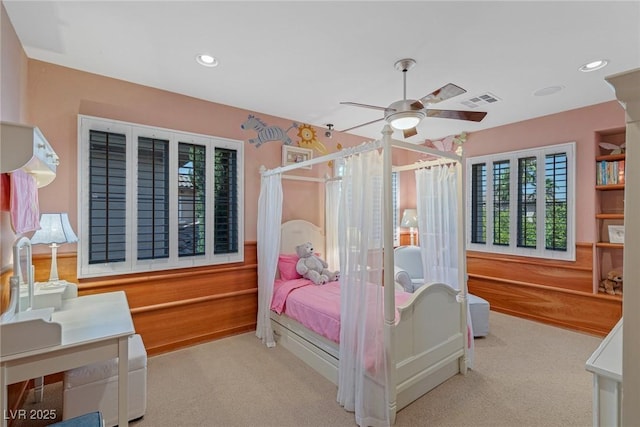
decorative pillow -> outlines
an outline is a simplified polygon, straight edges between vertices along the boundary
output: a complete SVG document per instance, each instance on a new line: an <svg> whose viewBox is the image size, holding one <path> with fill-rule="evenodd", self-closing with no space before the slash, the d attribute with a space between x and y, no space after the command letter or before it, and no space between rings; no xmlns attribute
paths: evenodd
<svg viewBox="0 0 640 427"><path fill-rule="evenodd" d="M280 273L280 278L284 280L290 280L297 279L303 277L296 271L296 265L299 259L298 254L280 254L278 262L278 269Z"/></svg>

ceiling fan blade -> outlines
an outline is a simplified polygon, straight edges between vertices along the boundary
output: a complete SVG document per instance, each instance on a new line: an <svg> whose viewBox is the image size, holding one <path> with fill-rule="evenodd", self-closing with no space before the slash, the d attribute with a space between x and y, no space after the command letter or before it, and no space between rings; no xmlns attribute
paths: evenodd
<svg viewBox="0 0 640 427"><path fill-rule="evenodd" d="M375 106L371 105L358 103L352 102L340 102L341 105L346 105L360 107L374 109L383 111L387 109L386 107Z"/></svg>
<svg viewBox="0 0 640 427"><path fill-rule="evenodd" d="M487 114L486 112L472 111L446 110L426 109L427 117L432 117L454 119L470 121L478 122L482 121Z"/></svg>
<svg viewBox="0 0 640 427"><path fill-rule="evenodd" d="M418 128L414 127L412 128L411 128L403 130L403 134L404 138L408 138L417 135L417 129Z"/></svg>
<svg viewBox="0 0 640 427"><path fill-rule="evenodd" d="M363 123L356 126L339 131L340 132L345 132L358 128L371 124L384 120L384 118L380 118L369 122Z"/></svg>
<svg viewBox="0 0 640 427"><path fill-rule="evenodd" d="M461 94L466 92L466 90L454 84L450 83L423 97L419 100L424 104L434 104Z"/></svg>

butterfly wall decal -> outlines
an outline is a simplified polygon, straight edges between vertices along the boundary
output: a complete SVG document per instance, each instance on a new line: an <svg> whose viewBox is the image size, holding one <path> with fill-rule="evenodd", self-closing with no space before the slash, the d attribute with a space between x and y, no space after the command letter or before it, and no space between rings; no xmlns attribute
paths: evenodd
<svg viewBox="0 0 640 427"><path fill-rule="evenodd" d="M626 143L623 143L620 145L604 142L600 142L599 145L602 148L608 150L612 150L609 154L613 155L625 153Z"/></svg>
<svg viewBox="0 0 640 427"><path fill-rule="evenodd" d="M461 146L466 140L467 136L467 132L463 132L457 135L450 135L446 137L441 140L425 140L425 146L435 148L441 151L446 152L456 152L459 146Z"/></svg>

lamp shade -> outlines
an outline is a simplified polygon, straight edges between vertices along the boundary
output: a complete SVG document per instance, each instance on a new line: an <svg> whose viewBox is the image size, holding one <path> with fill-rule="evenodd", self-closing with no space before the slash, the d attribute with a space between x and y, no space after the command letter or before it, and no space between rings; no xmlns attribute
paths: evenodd
<svg viewBox="0 0 640 427"><path fill-rule="evenodd" d="M405 227L412 228L414 227L418 227L417 213L417 209L405 209L402 217L400 226Z"/></svg>
<svg viewBox="0 0 640 427"><path fill-rule="evenodd" d="M40 222L41 229L37 230L31 239L30 238L32 244L60 244L77 242L78 239L69 222L68 215L65 213L46 213L41 215Z"/></svg>

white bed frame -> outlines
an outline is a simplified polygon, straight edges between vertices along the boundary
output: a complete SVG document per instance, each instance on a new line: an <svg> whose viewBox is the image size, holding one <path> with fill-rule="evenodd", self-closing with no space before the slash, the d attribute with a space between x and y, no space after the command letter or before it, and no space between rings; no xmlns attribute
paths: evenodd
<svg viewBox="0 0 640 427"><path fill-rule="evenodd" d="M395 411L398 411L459 372L466 373L465 350L465 336L459 328L462 309L462 305L457 298L458 292L446 284L434 283L419 288L403 306L399 306L400 320L394 327L395 344L390 354L394 355L395 363ZM337 385L338 377L339 345L310 330L289 317L271 312L271 321L277 343L290 351L326 378Z"/></svg>
<svg viewBox="0 0 640 427"><path fill-rule="evenodd" d="M386 301L395 301L394 286L385 287L385 349L392 368L390 374L388 408L391 423L395 422L396 412L458 373L466 374L467 368L467 348L466 271L464 252L464 223L462 219L463 203L461 158L453 155L443 155L457 162L459 216L458 220L459 238L459 282L462 290L458 292L448 285L436 283L420 287L403 306L398 306L399 320L394 324L395 308ZM308 329L289 317L270 312L271 323L277 342L297 356L337 386L338 382L339 349L338 345ZM283 223L281 231L281 253L294 253L299 242L312 241L317 252L324 253L325 241L321 228L301 219ZM391 139L391 129L385 126L382 149L386 150L395 147L442 156L442 152ZM384 250L384 283L393 283L393 250ZM391 156L389 152L384 161L385 175L385 197L390 198ZM385 229L385 247L393 247L392 229ZM335 152L333 156L326 156L301 163L299 167L340 156ZM280 173L294 169L295 165L279 168ZM391 218L390 211L385 216Z"/></svg>

